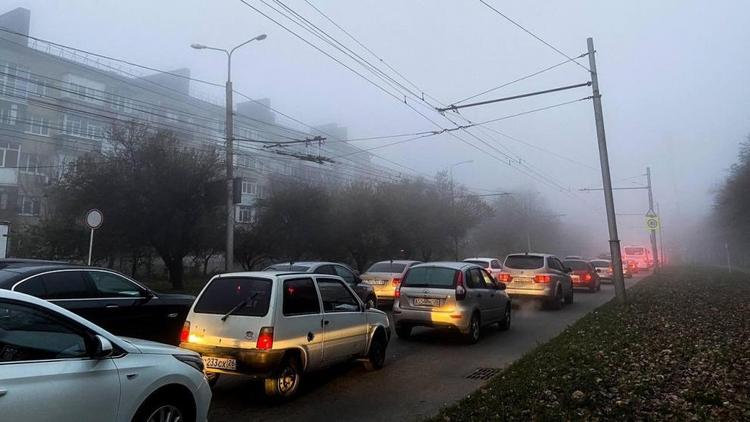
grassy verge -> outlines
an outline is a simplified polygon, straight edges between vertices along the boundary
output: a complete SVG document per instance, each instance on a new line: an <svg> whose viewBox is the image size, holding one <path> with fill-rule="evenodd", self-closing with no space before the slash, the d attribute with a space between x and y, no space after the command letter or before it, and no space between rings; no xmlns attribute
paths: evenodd
<svg viewBox="0 0 750 422"><path fill-rule="evenodd" d="M728 274L717 269L689 267L668 269L661 275L648 278L629 291L629 304L623 307L610 302L577 322L554 339L521 358L482 388L451 407L443 409L434 421L525 420L750 420L750 275L743 273Z"/></svg>

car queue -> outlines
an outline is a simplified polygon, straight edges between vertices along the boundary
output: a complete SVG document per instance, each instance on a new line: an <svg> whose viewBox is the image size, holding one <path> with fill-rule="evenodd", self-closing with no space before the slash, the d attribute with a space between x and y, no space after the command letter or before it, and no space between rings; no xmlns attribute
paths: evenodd
<svg viewBox="0 0 750 422"><path fill-rule="evenodd" d="M180 416L169 420L204 421L210 400L210 389L221 376L243 376L262 380L267 396L282 400L295 397L306 374L349 360L360 360L369 371L383 368L392 333L407 341L416 327L446 328L461 334L468 344L479 342L484 327L493 326L502 331L511 329L512 301L539 300L546 308L556 310L574 301L574 288L597 292L602 279L596 266L581 259L561 260L550 254L520 253L508 255L504 261L494 258L469 258L460 262L426 262L395 260L377 262L360 276L343 264L328 262L302 262L274 264L263 271L220 274L210 278L197 297L159 293L113 270L46 261L12 261L0 268L0 394L0 399L15 420L48 420L48 414L61 415L57 420L94 420L76 413L80 403L74 400L69 413L41 413L22 404L36 382L62 389L105 392L107 383L120 382L121 405L112 418L101 416L101 420L157 421L161 416ZM92 374L94 364L110 365L111 381ZM56 373L54 364L72 359L81 364ZM391 306L391 317L377 307ZM178 348L135 338L171 343ZM65 397L50 397L47 405ZM148 385L133 379L152 380ZM42 375L26 381L35 372ZM15 387L27 383L26 389Z"/></svg>

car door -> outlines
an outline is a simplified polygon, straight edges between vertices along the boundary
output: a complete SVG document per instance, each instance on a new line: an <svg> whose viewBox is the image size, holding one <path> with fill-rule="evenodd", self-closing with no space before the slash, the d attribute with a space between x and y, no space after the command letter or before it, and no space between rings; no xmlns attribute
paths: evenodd
<svg viewBox="0 0 750 422"><path fill-rule="evenodd" d="M497 321L503 318L507 299L507 296L497 289L497 282L487 271L481 270L487 288L489 300L488 301L488 306L493 321Z"/></svg>
<svg viewBox="0 0 750 422"><path fill-rule="evenodd" d="M367 300L367 297L372 287L368 285L359 283L359 277L350 270L342 265L335 265L333 266L337 276L341 277L355 292L360 299L364 302Z"/></svg>
<svg viewBox="0 0 750 422"><path fill-rule="evenodd" d="M107 324L106 313L93 288L81 269L64 269L41 273L17 283L12 290L34 295L71 311L109 330L115 328Z"/></svg>
<svg viewBox="0 0 750 422"><path fill-rule="evenodd" d="M323 364L329 365L346 360L352 357L362 355L365 350L367 335L364 307L344 282L337 278L317 277L316 281L320 294L323 307Z"/></svg>
<svg viewBox="0 0 750 422"><path fill-rule="evenodd" d="M114 334L154 340L164 341L159 334L169 331L168 323L166 314L162 315L159 304L154 302L147 306L151 298L147 291L130 280L114 272L103 270L88 270L83 272L92 285L103 308L103 319L106 319L106 325Z"/></svg>
<svg viewBox="0 0 750 422"><path fill-rule="evenodd" d="M490 292L484 280L483 272L480 268L477 267L473 268L469 268L467 272L468 276L466 285L467 289L467 297L474 301L477 307L479 308L483 324L491 323L494 320L490 294Z"/></svg>
<svg viewBox="0 0 750 422"><path fill-rule="evenodd" d="M31 422L62 421L95 421L109 422L117 420L120 386L117 368L111 358L91 359L89 351L89 335L83 327L43 308L21 302L0 299L0 411L2 420Z"/></svg>
<svg viewBox="0 0 750 422"><path fill-rule="evenodd" d="M550 266L554 271L555 276L560 284L563 290L563 295L568 295L572 289L572 280L570 276L566 270L564 265L558 258L554 257L549 257L548 259Z"/></svg>
<svg viewBox="0 0 750 422"><path fill-rule="evenodd" d="M324 339L323 318L319 294L312 277L289 278L282 282L282 298L281 323L275 327L275 333L279 347L284 347L287 342L289 347L302 346L307 352L307 370L313 370L323 365L323 349Z"/></svg>

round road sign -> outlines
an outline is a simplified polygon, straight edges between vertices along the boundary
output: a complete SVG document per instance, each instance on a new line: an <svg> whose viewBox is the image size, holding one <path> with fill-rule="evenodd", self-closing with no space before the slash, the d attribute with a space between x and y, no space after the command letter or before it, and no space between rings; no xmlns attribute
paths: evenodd
<svg viewBox="0 0 750 422"><path fill-rule="evenodd" d="M649 230L654 231L658 229L659 225L659 221L657 217L655 216L650 216L646 218L646 225Z"/></svg>
<svg viewBox="0 0 750 422"><path fill-rule="evenodd" d="M86 217L86 223L90 229L97 229L102 225L103 221L103 215L101 211L97 209L92 209L87 212Z"/></svg>

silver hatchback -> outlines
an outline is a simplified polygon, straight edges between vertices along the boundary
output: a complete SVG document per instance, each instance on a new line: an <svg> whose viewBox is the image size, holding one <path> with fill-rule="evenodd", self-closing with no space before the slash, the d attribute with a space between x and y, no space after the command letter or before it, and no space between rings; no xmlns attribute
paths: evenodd
<svg viewBox="0 0 750 422"><path fill-rule="evenodd" d="M419 326L454 328L463 334L471 344L479 340L482 326L497 324L499 329L506 330L510 327L511 317L511 304L503 283L498 283L482 268L474 264L463 262L436 262L416 265L410 268L396 291L393 312L393 318L397 335L401 338L407 338L411 335L412 327Z"/></svg>
<svg viewBox="0 0 750 422"><path fill-rule="evenodd" d="M564 265L556 256L547 254L524 253L522 254L512 254L507 256L503 265L504 269L499 277L500 281L507 284L507 293L514 298L532 298L541 300L549 307L553 309L560 309L564 303L569 304L573 302L573 291L572 280L569 274L571 270Z"/></svg>

